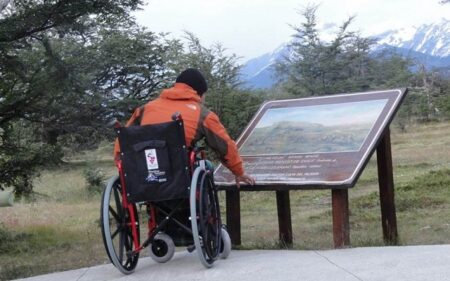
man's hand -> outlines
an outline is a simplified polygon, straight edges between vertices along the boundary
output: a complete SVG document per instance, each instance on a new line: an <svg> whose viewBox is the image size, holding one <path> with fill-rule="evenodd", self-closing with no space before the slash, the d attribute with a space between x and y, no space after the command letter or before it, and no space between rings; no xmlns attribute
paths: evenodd
<svg viewBox="0 0 450 281"><path fill-rule="evenodd" d="M250 185L254 185L255 183L255 179L248 175L244 174L241 176L236 176L235 179L237 187L238 188L240 188L240 184L241 182L246 183Z"/></svg>

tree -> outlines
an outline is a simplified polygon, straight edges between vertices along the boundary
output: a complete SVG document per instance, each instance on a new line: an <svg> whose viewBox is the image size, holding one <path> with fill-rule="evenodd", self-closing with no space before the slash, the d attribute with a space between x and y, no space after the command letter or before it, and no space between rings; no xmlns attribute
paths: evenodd
<svg viewBox="0 0 450 281"><path fill-rule="evenodd" d="M427 70L424 65L420 65L419 71L413 77L411 85L411 90L417 101L413 106L417 108L415 116L419 118L419 120L426 121L437 120L450 117L450 95L449 88L450 80L439 74L438 70Z"/></svg>
<svg viewBox="0 0 450 281"><path fill-rule="evenodd" d="M309 6L301 13L305 20L299 27L294 27L295 32L293 42L290 44L291 54L277 65L277 73L284 79L287 90L292 93L299 96L311 96L329 94L364 89L368 87L367 82L368 69L370 62L369 53L371 46L375 43L372 39L360 37L356 32L347 31L354 18L351 17L341 25L333 40L328 43L322 41L317 30L316 13L318 6Z"/></svg>
<svg viewBox="0 0 450 281"><path fill-rule="evenodd" d="M232 137L236 139L248 123L262 102L264 95L239 88L240 84L239 73L240 66L237 62L237 56L234 54L228 54L221 44L215 44L209 47L204 46L196 36L190 32L186 32L185 42L178 40L174 40L168 43L169 47L167 54L166 61L172 72L172 82L180 72L189 67L197 68L203 73L207 81L209 89L206 94L206 105L214 112L219 115L222 122Z"/></svg>
<svg viewBox="0 0 450 281"><path fill-rule="evenodd" d="M370 88L385 88L406 87L410 84L413 74L410 69L412 68L413 62L411 59L405 58L398 54L388 49L386 49L373 54L371 61L369 70Z"/></svg>
<svg viewBox="0 0 450 281"><path fill-rule="evenodd" d="M446 78L441 77L440 82L440 93L437 98L435 104L436 104L436 108L440 118L444 119L445 120L449 120L450 118L450 80L448 77Z"/></svg>
<svg viewBox="0 0 450 281"><path fill-rule="evenodd" d="M92 105L96 111L102 111L104 107L96 95L92 94L80 78L70 67L59 46L67 46L78 40L90 44L86 38L94 25L99 24L107 25L115 21L121 23L129 23L129 12L138 8L141 4L141 0L121 0L117 1L97 0L61 0L23 1L18 0L2 2L0 13L0 113L0 188L7 186L15 186L18 195L29 193L31 189L31 179L37 167L60 155L55 144L59 132L51 125L63 126L69 124L68 115L74 108L82 110ZM23 126L27 126L34 132L23 132ZM90 120L91 110L82 120ZM70 108L60 111L59 110L70 104ZM66 42L59 45L59 40ZM62 107L57 106L62 103Z"/></svg>
<svg viewBox="0 0 450 281"><path fill-rule="evenodd" d="M352 16L342 24L331 42L323 42L320 38L317 28L316 17L317 6L309 6L301 13L305 20L300 27L294 27L295 32L294 39L290 46L291 51L289 56L277 64L277 71L287 91L298 96L312 96L375 89L382 87L393 87L406 86L411 76L409 69L410 62L395 54L383 51L372 53L372 47L377 42L373 39L361 37L359 34L348 30L354 18Z"/></svg>
<svg viewBox="0 0 450 281"><path fill-rule="evenodd" d="M115 117L122 120L127 119L136 107L154 98L161 89L167 87L172 73L165 60L166 55L170 46L164 42L164 38L133 24L126 29L101 29L93 40L91 44L85 47L85 56L91 63L77 63L81 67L80 72L88 74L86 78L91 95L100 97L103 110L100 121L105 125L110 118Z"/></svg>
<svg viewBox="0 0 450 281"><path fill-rule="evenodd" d="M237 62L237 57L235 54L227 55L225 50L221 44L216 44L210 47L203 46L198 38L192 32L186 32L186 51L184 51L184 44L179 40L169 43L172 46L171 53L168 59L168 63L173 72L174 77L185 69L191 67L199 69L204 75L209 87L206 97L206 103L211 109L221 117L224 111L224 101L226 96L237 89L240 84L239 75L240 66Z"/></svg>
<svg viewBox="0 0 450 281"><path fill-rule="evenodd" d="M223 110L221 120L230 135L233 139L237 139L243 131L254 115L264 100L264 96L259 94L248 90L237 90L227 94L224 99L223 104Z"/></svg>
<svg viewBox="0 0 450 281"><path fill-rule="evenodd" d="M85 34L96 22L107 23L113 21L122 21L127 22L129 12L138 8L142 1L136 0L106 1L82 0L73 1L58 0L51 1L14 1L1 13L0 28L0 73L2 77L0 109L0 126L11 120L28 116L31 107L39 100L44 100L54 85L61 89L67 86L75 88L75 80L54 49L51 44L52 38L61 38L70 35L84 39ZM56 82L50 87L45 83L50 81ZM95 15L95 20L90 18L89 15ZM51 71L50 75L42 70Z"/></svg>

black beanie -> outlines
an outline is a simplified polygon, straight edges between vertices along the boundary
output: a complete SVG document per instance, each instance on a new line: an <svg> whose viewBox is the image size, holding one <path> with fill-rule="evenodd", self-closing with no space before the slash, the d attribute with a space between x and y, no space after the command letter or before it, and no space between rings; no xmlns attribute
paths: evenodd
<svg viewBox="0 0 450 281"><path fill-rule="evenodd" d="M207 90L208 89L206 81L202 74L197 69L191 68L189 68L185 70L177 77L176 82L179 83L184 83L190 86L196 91L199 96L202 96Z"/></svg>

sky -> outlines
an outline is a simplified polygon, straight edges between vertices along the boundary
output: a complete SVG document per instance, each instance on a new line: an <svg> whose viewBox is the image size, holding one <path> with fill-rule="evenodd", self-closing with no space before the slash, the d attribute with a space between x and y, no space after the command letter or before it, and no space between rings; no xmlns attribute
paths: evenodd
<svg viewBox="0 0 450 281"><path fill-rule="evenodd" d="M135 13L138 23L155 32L169 32L174 38L182 38L184 30L193 32L206 47L219 42L231 53L238 55L242 62L271 51L290 40L293 33L292 25L299 26L303 19L299 13L307 4L319 4L317 15L318 26L326 31L331 31L351 16L356 16L352 26L352 30L360 31L363 36L375 35L391 29L397 29L403 27L418 26L425 23L438 22L442 18L450 19L450 4L441 5L438 0L333 0L311 1L287 0L146 0L147 4L143 10Z"/></svg>

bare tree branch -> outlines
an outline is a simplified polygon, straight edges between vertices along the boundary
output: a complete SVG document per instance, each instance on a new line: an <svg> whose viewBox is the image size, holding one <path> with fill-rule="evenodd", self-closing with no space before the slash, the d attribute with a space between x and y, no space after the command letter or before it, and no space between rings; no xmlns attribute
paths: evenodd
<svg viewBox="0 0 450 281"><path fill-rule="evenodd" d="M8 6L11 1L12 0L0 0L0 13Z"/></svg>

